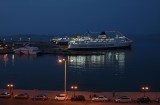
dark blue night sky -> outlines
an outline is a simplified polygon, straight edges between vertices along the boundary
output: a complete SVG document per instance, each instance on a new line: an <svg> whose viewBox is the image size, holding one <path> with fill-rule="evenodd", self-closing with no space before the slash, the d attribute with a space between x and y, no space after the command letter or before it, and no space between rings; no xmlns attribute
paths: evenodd
<svg viewBox="0 0 160 105"><path fill-rule="evenodd" d="M25 34L66 34L83 33L87 31L94 31L117 30L129 34L139 34L143 35L150 34L160 34L160 0L0 0L0 36L4 35Z"/></svg>

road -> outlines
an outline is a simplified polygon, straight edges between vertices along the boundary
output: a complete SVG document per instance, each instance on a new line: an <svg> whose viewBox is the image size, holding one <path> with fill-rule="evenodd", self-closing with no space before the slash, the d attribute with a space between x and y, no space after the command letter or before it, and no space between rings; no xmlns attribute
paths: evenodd
<svg viewBox="0 0 160 105"><path fill-rule="evenodd" d="M0 99L0 105L125 105L123 104L128 105L158 105L160 104L155 102L144 104L139 104L134 102L132 103L123 103L107 102L90 102L92 101L79 102L65 101L67 102L63 101L53 101L49 100L45 101L35 101L31 100L17 99Z"/></svg>

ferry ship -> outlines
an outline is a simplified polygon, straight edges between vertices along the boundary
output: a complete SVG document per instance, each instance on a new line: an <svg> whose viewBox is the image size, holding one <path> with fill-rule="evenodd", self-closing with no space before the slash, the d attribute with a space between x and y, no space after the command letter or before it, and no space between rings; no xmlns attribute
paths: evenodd
<svg viewBox="0 0 160 105"><path fill-rule="evenodd" d="M115 32L114 30L114 37L107 37L109 36L105 33L107 32L101 32L98 36L97 38L93 38L89 36L85 36L83 37L79 36L73 40L70 40L68 44L68 49L73 50L80 50L95 49L103 49L118 48L130 48L132 44L132 40L131 40L125 36L120 33L121 32Z"/></svg>

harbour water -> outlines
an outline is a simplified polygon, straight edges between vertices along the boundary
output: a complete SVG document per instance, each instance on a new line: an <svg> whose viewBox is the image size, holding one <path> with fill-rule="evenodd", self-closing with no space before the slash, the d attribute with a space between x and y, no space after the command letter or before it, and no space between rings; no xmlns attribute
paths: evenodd
<svg viewBox="0 0 160 105"><path fill-rule="evenodd" d="M157 35L153 36L151 35L148 37L133 37L133 45L131 49L125 49L109 50L103 51L103 55L94 55L80 56L82 55L74 56L63 56L67 59L73 59L75 62L67 62L67 90L70 90L70 85L78 85L78 90L87 91L141 91L141 86L146 85L150 86L150 91L156 91L154 92L160 91L160 83L159 79L160 69L159 63L160 55L160 37ZM64 80L64 64L57 63L57 59L60 57L57 55L52 55L32 56L28 56L22 55L22 56L10 54L6 54L4 55L0 55L0 88L6 88L6 83L13 83L16 89L28 89L51 90L63 90Z"/></svg>

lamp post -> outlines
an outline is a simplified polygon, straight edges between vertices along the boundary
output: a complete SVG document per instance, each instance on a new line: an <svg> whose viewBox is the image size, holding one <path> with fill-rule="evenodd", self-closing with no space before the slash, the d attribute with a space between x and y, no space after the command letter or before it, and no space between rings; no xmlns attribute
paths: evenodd
<svg viewBox="0 0 160 105"><path fill-rule="evenodd" d="M144 94L144 98L145 96L146 91L150 90L149 89L149 87L148 86L144 86L143 85L142 90Z"/></svg>
<svg viewBox="0 0 160 105"><path fill-rule="evenodd" d="M75 92L78 88L78 87L74 85L72 86L71 87L71 88L74 92L74 98L75 96Z"/></svg>
<svg viewBox="0 0 160 105"><path fill-rule="evenodd" d="M69 60L67 60L63 58L64 59L58 59L59 64L60 63L64 62L64 93L66 96L66 62ZM70 62L73 62L73 60L70 60Z"/></svg>
<svg viewBox="0 0 160 105"><path fill-rule="evenodd" d="M12 83L8 83L10 84L7 84L7 86L10 91L11 95L13 95L12 88L13 90L14 85Z"/></svg>

